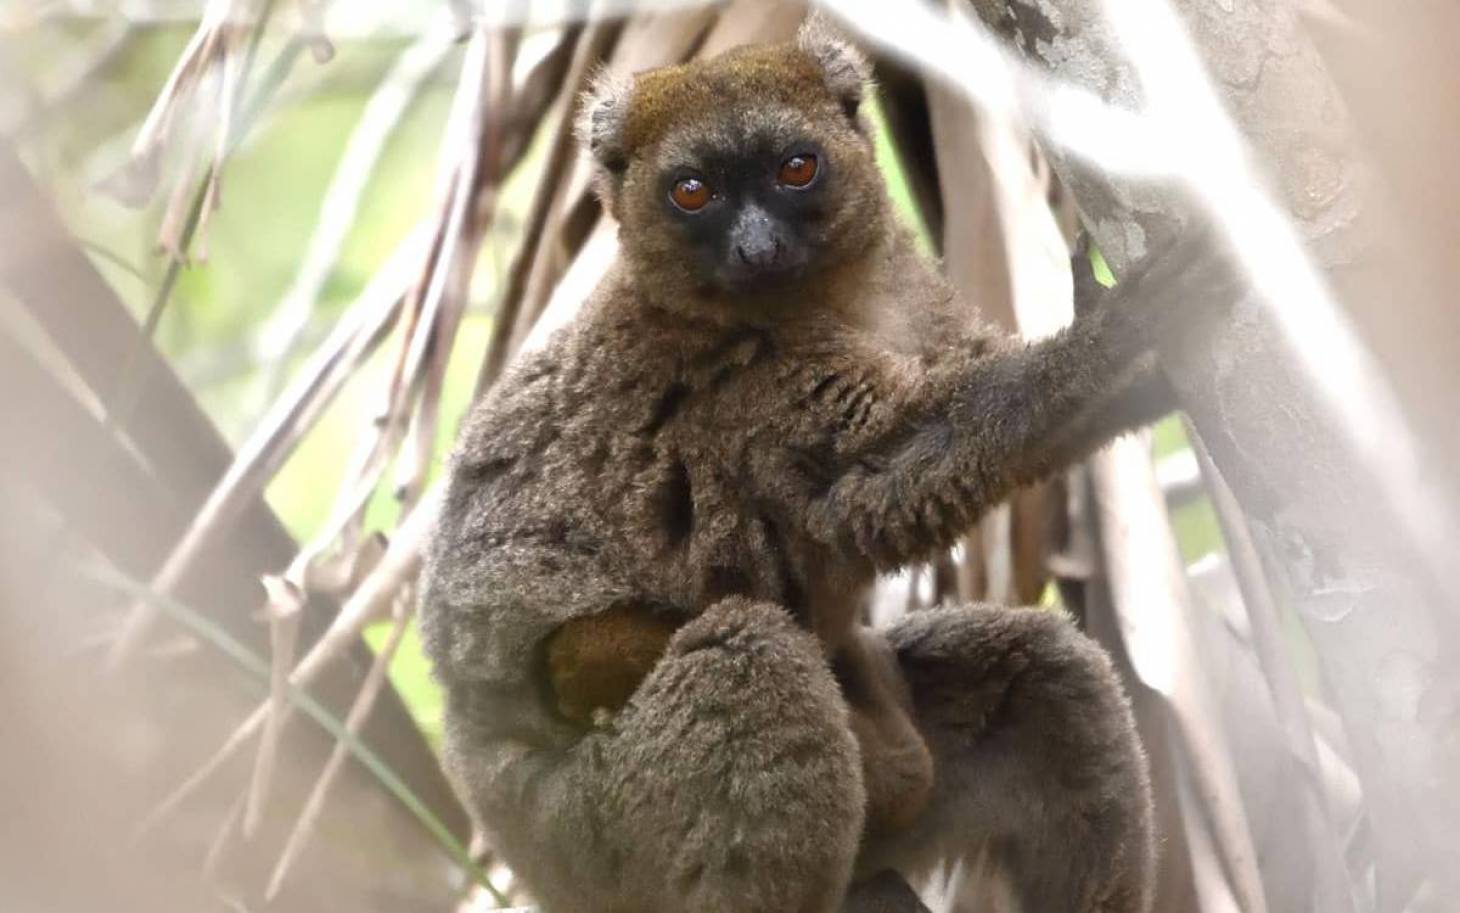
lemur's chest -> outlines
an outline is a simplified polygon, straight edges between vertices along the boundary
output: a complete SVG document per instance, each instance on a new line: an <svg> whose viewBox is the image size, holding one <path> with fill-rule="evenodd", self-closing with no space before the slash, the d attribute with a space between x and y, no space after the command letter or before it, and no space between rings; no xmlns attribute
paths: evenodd
<svg viewBox="0 0 1460 913"><path fill-rule="evenodd" d="M826 459L846 427L842 414L859 414L854 398L871 394L846 386L852 374L833 367L766 357L711 376L709 383L692 386L679 380L668 382L642 426L619 431L629 450L637 447L642 466L625 490L621 506L630 525L643 532L644 558L665 598L694 613L726 596L739 595L782 604L831 646L846 634L871 576L870 568L840 557L834 548L811 537L802 508L812 493L807 464ZM840 393L849 401L835 406L831 402Z"/></svg>

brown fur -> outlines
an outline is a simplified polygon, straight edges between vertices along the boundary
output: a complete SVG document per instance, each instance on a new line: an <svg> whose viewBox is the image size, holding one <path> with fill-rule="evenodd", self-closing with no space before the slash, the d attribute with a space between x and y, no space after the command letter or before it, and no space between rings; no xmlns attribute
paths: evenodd
<svg viewBox="0 0 1460 913"><path fill-rule="evenodd" d="M1027 346L981 325L893 219L850 88L866 70L847 48L815 38L639 76L632 86L605 80L580 129L602 169L598 188L621 222L622 255L574 323L509 371L466 421L425 576L423 634L448 694L447 760L500 852L551 911L743 913L891 909L886 875L846 892L853 871L916 867L991 840L1007 850L1030 909L1141 913L1147 904L1152 839L1143 761L1119 687L1099 651L1052 614L984 608L920 615L886 635L861 627L859 612L877 572L924 559L954 542L990 506L1148 416L1113 407L1160 320L1114 301L1050 340ZM696 271L663 193L665 171L685 157L810 134L828 154L824 207L804 236L817 253L812 268L770 291L730 295Z"/></svg>
<svg viewBox="0 0 1460 913"><path fill-rule="evenodd" d="M749 46L730 50L707 66L702 62L667 67L640 75L635 82L633 102L626 121L624 136L630 148L641 149L663 139L671 129L682 127L693 116L720 119L725 99L756 99L759 104L799 107L835 105L824 88L820 69L813 58L804 53L788 54L784 47Z"/></svg>

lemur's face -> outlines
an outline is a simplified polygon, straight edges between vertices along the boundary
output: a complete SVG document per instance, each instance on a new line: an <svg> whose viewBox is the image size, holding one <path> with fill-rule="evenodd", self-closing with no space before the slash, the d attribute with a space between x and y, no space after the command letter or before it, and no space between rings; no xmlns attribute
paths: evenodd
<svg viewBox="0 0 1460 913"><path fill-rule="evenodd" d="M612 176L610 204L621 223L625 251L639 275L651 275L668 288L733 297L778 290L864 250L880 218L881 184L870 141L856 112L861 89L836 91L816 56L793 45L739 50L715 59L638 75L623 102L617 159L594 150Z"/></svg>
<svg viewBox="0 0 1460 913"><path fill-rule="evenodd" d="M734 138L733 144L721 145L702 140L673 145L658 169L660 206L681 250L669 255L685 259L701 282L725 291L755 291L795 279L817 265L828 246L827 224L838 203L836 162L813 136L797 131L766 130L754 135Z"/></svg>

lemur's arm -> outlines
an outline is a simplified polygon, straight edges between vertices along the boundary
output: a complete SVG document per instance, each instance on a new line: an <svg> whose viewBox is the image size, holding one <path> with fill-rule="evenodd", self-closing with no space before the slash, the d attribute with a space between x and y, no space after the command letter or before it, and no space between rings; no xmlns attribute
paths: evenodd
<svg viewBox="0 0 1460 913"><path fill-rule="evenodd" d="M877 379L884 388L868 398L870 419L856 423L868 429L816 466L807 508L813 532L836 547L868 557L881 567L897 567L951 545L984 512L1016 490L1064 468L1117 435L1158 416L1170 406L1148 352L1154 339L1168 330L1181 309L1175 302L1203 282L1224 280L1214 257L1197 255L1190 240L1158 258L1152 268L1117 287L1095 308L1055 335L1033 343L1006 343L972 351L929 376L904 379L889 371Z"/></svg>

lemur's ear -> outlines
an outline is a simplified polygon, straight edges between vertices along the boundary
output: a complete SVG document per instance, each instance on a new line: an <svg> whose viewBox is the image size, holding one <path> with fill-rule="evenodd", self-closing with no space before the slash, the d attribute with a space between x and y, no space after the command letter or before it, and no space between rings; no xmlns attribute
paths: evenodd
<svg viewBox="0 0 1460 913"><path fill-rule="evenodd" d="M575 131L579 141L590 153L597 164L612 175L619 175L627 165L627 150L625 144L625 130L633 78L611 72L605 67L593 76L590 87L581 100Z"/></svg>
<svg viewBox="0 0 1460 913"><path fill-rule="evenodd" d="M867 58L846 39L823 15L816 13L808 17L799 30L796 41L798 47L813 58L820 65L826 84L840 102L849 116L855 120L868 82L872 73L871 65Z"/></svg>

